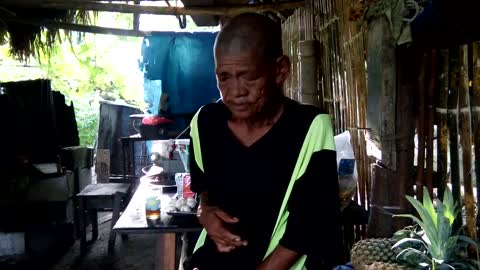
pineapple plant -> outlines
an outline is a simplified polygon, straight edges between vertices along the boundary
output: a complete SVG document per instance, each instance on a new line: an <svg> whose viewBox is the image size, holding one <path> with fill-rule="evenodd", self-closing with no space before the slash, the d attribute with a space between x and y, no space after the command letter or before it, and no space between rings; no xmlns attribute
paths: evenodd
<svg viewBox="0 0 480 270"><path fill-rule="evenodd" d="M478 259L478 244L470 238L460 234L460 231L454 232L452 226L460 210L453 198L451 191L447 188L444 194L443 201L436 200L436 210L432 201L426 188L423 189L423 203L407 195L406 199L410 202L417 212L419 217L407 214L397 216L411 218L418 226L405 229L396 233L396 236L402 236L400 240L393 245L393 249L399 249L399 253L396 257L397 261L415 269L435 270L440 269L480 269L480 263ZM469 258L467 250L470 246L475 248L477 252L477 260Z"/></svg>
<svg viewBox="0 0 480 270"><path fill-rule="evenodd" d="M361 240L354 244L351 253L351 260L355 269L363 269L364 267L376 262L392 263L395 262L396 254L392 248L395 243L394 239L384 238L374 238L372 239L365 239Z"/></svg>

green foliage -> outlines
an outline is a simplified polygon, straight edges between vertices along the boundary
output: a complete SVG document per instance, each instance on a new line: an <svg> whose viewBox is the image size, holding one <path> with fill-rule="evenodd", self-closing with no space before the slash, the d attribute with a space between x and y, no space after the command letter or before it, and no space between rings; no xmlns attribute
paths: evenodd
<svg viewBox="0 0 480 270"><path fill-rule="evenodd" d="M136 57L140 52L141 39L101 35L71 33L72 39L67 38L63 33L61 41L50 54L48 58L46 54L41 55L39 59L31 59L26 63L17 61L8 55L9 48L5 45L0 47L0 81L13 81L46 78L51 80L53 89L65 95L68 103L73 102L75 110L81 145L93 146L96 138L98 127L99 99L122 101L134 105L143 106L143 100L142 75L138 69Z"/></svg>
<svg viewBox="0 0 480 270"><path fill-rule="evenodd" d="M417 269L476 269L480 266L478 260L468 259L467 248L472 245L478 251L478 244L470 238L460 234L460 231L452 232L452 226L460 210L453 198L451 191L447 188L444 193L443 202L437 200L435 208L426 188L424 188L423 195L423 203L409 196L406 196L408 200L416 210L419 217L412 215L399 215L397 216L410 218L416 222L420 228L414 227L409 227L403 230L397 232L394 237L399 241L391 248L400 250L397 256L397 260Z"/></svg>

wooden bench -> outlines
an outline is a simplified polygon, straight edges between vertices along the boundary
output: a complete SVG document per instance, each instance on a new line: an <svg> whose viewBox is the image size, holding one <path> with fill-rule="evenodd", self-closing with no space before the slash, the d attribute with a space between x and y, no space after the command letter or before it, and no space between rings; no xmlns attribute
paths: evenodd
<svg viewBox="0 0 480 270"><path fill-rule="evenodd" d="M98 237L98 209L112 209L113 211L112 215L111 228L114 226L119 217L124 205L126 205L131 184L115 183L100 183L98 184L91 184L85 187L81 192L76 195L76 198L78 213L80 244L81 254L85 254L87 247L87 235L88 217L92 225L92 237L91 242L94 242ZM114 249L116 237L116 233L111 229L109 237L108 252L112 253Z"/></svg>

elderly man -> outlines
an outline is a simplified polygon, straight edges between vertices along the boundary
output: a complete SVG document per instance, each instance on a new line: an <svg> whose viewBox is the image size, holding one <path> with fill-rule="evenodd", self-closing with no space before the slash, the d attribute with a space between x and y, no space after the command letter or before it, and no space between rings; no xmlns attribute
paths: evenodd
<svg viewBox="0 0 480 270"><path fill-rule="evenodd" d="M301 105L285 97L282 88L290 70L290 61L282 52L280 27L268 18L258 14L242 14L228 21L218 35L214 48L217 78L222 102L205 105L194 117L191 126L191 167L192 189L201 194L201 205L197 213L200 223L206 228L200 237L192 257L192 267L201 270L241 270L330 269L341 262L342 244L336 164L333 133L330 118L313 106Z"/></svg>

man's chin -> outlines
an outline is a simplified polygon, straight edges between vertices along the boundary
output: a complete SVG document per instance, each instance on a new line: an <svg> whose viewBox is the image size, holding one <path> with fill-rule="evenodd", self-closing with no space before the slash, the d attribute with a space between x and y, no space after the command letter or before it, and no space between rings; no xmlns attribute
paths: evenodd
<svg viewBox="0 0 480 270"><path fill-rule="evenodd" d="M239 120L243 120L248 119L252 117L252 113L250 111L246 110L239 111L237 110L233 110L231 111L232 115L232 118Z"/></svg>

